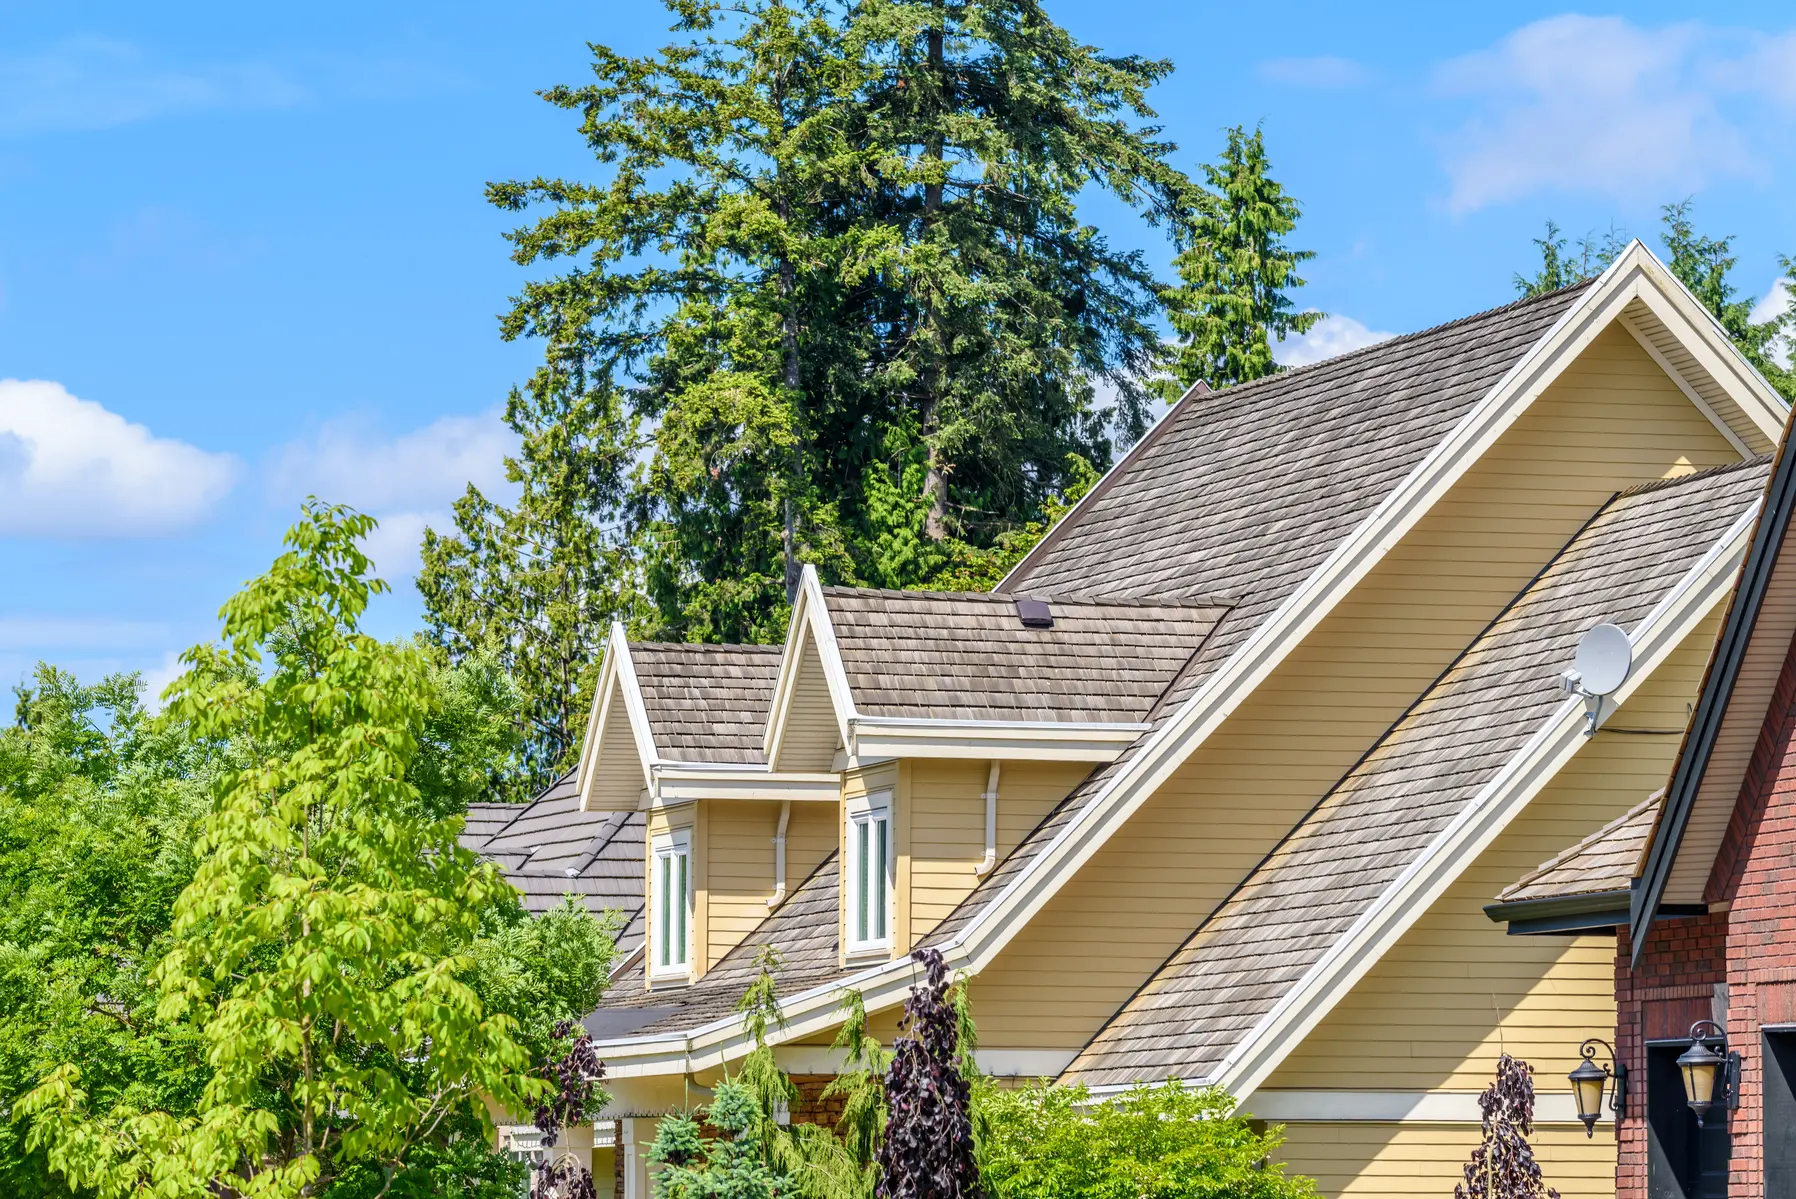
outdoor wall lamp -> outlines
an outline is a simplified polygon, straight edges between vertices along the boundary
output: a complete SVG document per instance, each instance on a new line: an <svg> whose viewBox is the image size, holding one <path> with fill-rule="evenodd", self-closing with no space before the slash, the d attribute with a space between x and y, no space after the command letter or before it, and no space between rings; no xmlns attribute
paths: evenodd
<svg viewBox="0 0 1796 1199"><path fill-rule="evenodd" d="M1594 1137L1594 1124L1600 1119L1605 1089L1610 1089L1610 1107L1618 1122L1625 1116L1627 1093L1627 1071L1607 1042L1593 1037L1585 1040L1580 1047L1581 1062L1568 1076L1571 1083L1579 1117L1586 1128L1587 1137ZM1598 1045L1608 1052L1613 1067L1597 1065L1593 1059Z"/></svg>
<svg viewBox="0 0 1796 1199"><path fill-rule="evenodd" d="M1708 1045L1711 1040L1717 1042L1725 1049L1725 1033L1715 1021L1699 1020L1690 1028L1691 1045L1676 1059L1682 1075L1687 1102L1695 1116L1699 1127L1704 1125L1705 1118L1714 1108L1738 1109L1740 1054L1736 1051L1718 1053Z"/></svg>

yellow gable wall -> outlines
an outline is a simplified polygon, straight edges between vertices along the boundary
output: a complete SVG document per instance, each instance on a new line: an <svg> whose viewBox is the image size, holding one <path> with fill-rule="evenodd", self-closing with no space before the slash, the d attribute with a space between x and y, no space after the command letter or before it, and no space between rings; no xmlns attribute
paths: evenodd
<svg viewBox="0 0 1796 1199"><path fill-rule="evenodd" d="M596 761L589 765L590 779L583 781L588 809L596 811L634 811L639 806L646 782L640 755L630 723L621 685L614 681L603 728L598 731L599 742Z"/></svg>
<svg viewBox="0 0 1796 1199"><path fill-rule="evenodd" d="M694 942L705 949L693 962L699 975L717 963L771 913L767 903L774 893L776 858L774 842L781 804L771 801L701 800L698 817L705 846L704 869L696 875L695 907L704 910L705 920L694 932ZM787 832L786 884L788 898L835 847L836 804L800 801L792 803Z"/></svg>
<svg viewBox="0 0 1796 1199"><path fill-rule="evenodd" d="M772 769L783 771L826 771L831 769L841 741L840 731L821 658L814 642L806 629L800 660L782 727L782 737Z"/></svg>
<svg viewBox="0 0 1796 1199"><path fill-rule="evenodd" d="M1538 1093L1564 1092L1582 1039L1596 1035L1613 1042L1615 1015L1613 995L1614 939L1609 937L1510 936L1481 911L1505 886L1629 809L1665 783L1680 737L1599 732L1275 1071L1264 1090L1480 1091L1491 1082L1499 1053L1506 1051L1534 1065ZM1382 1145L1370 1126L1344 1141L1330 1124L1293 1124L1285 1155L1297 1171L1318 1176L1338 1171L1341 1145L1375 1149L1366 1178L1396 1173L1432 1178L1430 1194L1448 1194L1479 1134L1475 1125L1432 1126L1426 1136L1387 1125ZM1683 730L1721 620L1719 610L1702 623L1609 723L1612 728ZM1588 1141L1581 1129L1552 1129L1559 1164L1545 1179L1567 1196L1613 1194L1614 1139ZM1345 1195L1386 1193L1373 1187L1337 1191Z"/></svg>
<svg viewBox="0 0 1796 1199"><path fill-rule="evenodd" d="M1078 1049L1527 582L1614 491L1642 482L1740 458L1622 329L1612 328L1599 338L1275 672L1136 813L982 973L975 988L983 1044L993 1047Z"/></svg>

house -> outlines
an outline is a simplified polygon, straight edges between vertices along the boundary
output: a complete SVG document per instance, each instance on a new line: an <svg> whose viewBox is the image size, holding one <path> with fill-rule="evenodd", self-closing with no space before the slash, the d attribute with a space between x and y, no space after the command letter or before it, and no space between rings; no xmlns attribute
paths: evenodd
<svg viewBox="0 0 1796 1199"><path fill-rule="evenodd" d="M635 646L614 630L572 790L580 820L637 820L634 956L590 1020L613 1095L593 1157L628 1199L647 1196L643 1154L659 1116L694 1104L753 1044L734 1003L774 949L783 1024L768 1034L815 1117L846 990L860 993L876 1034L891 1038L919 946L937 946L970 983L987 1072L1081 1082L1098 1094L1168 1079L1227 1087L1250 1112L1289 1125L1285 1159L1332 1194L1448 1193L1478 1135L1477 1098L1504 1047L1542 1067L1539 1150L1564 1195L1611 1194L1614 1142L1587 1139L1564 1078L1586 1029L1613 1025L1612 949L1607 937L1510 938L1481 911L1492 894L1540 861L1630 810L1667 775L1749 539L1787 408L1662 265L1636 242L1599 279L1218 393L1194 387L988 596L825 587L807 570L783 647ZM1605 621L1625 629L1636 665L1594 721L1559 682L1584 631Z"/></svg>
<svg viewBox="0 0 1796 1199"><path fill-rule="evenodd" d="M1625 1077L1618 1131L1617 1194L1632 1199L1704 1199L1728 1195L1796 1196L1796 812L1796 552L1790 548L1789 526L1796 499L1796 459L1786 441L1769 482L1762 512L1668 785L1647 801L1508 887L1488 910L1517 934L1615 934L1615 1023L1581 1030L1609 1042L1593 1054L1593 1064ZM1610 1084L1608 1108L1590 1114L1611 1117L1617 1090ZM1698 1067L1688 1085L1681 1064Z"/></svg>

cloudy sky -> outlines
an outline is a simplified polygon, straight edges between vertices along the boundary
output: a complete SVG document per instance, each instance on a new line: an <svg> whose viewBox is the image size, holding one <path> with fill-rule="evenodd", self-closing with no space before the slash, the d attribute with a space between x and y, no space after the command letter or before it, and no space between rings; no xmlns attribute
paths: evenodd
<svg viewBox="0 0 1796 1199"><path fill-rule="evenodd" d="M354 504L381 517L373 553L397 587L373 618L382 634L416 628L419 608L410 580L419 535L469 483L500 488L508 439L495 414L508 386L528 373L532 350L499 342L494 319L520 280L480 190L486 180L586 170L568 118L533 98L534 89L582 77L588 40L639 52L661 43L667 23L659 1L350 4L321 0L300 9L236 4L0 3L0 683L15 683L43 658L91 675L128 667L163 680L177 651L214 633L217 605L276 552L280 533L307 494ZM1332 315L1283 357L1304 362L1506 301L1547 216L1575 234L1617 230L1655 240L1657 206L1692 195L1704 231L1735 234L1743 286L1770 296L1779 252L1796 252L1796 19L1785 4L1630 4L1623 13L1581 14L1543 5L1174 4L1164 0L1047 0L1057 18L1110 51L1170 56L1179 69L1154 98L1187 166L1215 153L1226 125L1263 122L1276 170L1307 210L1297 241L1317 251L1302 300ZM1120 241L1168 257L1153 235L1099 202L1089 212Z"/></svg>

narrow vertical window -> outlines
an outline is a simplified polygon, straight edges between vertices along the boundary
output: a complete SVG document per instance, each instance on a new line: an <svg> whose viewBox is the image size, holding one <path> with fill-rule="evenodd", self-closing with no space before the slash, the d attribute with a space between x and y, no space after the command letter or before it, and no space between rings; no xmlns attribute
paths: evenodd
<svg viewBox="0 0 1796 1199"><path fill-rule="evenodd" d="M891 883L894 867L891 837L890 794L885 792L849 801L847 809L845 891L845 929L849 952L855 953L889 948L891 941Z"/></svg>
<svg viewBox="0 0 1796 1199"><path fill-rule="evenodd" d="M650 911L652 936L651 975L683 976L687 974L690 918L689 840L685 829L670 835L655 838L652 847Z"/></svg>

